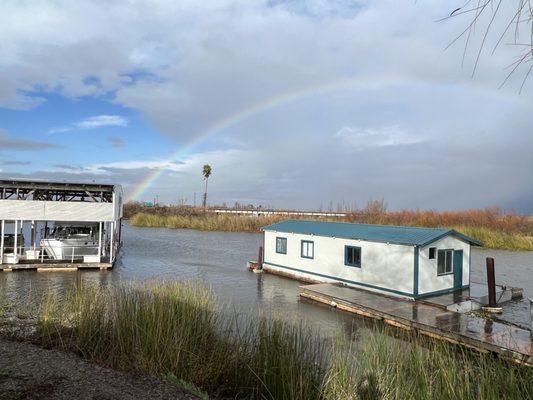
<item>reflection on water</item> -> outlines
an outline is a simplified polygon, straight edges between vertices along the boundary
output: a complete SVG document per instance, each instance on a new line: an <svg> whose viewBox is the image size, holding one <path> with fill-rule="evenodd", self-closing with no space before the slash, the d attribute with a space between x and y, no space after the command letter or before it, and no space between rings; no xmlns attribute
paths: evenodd
<svg viewBox="0 0 533 400"><path fill-rule="evenodd" d="M73 286L77 279L102 285L112 285L122 280L169 279L196 279L212 287L220 302L231 305L237 313L254 313L263 312L277 314L289 319L303 320L322 330L333 331L340 329L350 332L355 328L362 327L361 319L326 307L298 300L298 282L289 279L267 274L255 274L246 270L246 261L255 258L262 238L257 234L208 232L147 228L135 228L125 224L123 232L124 243L119 260L113 271L50 272L36 272L32 271L5 273L0 273L0 297L6 297L10 302L15 303L38 298L38 294L47 289L62 291ZM495 257L497 282L525 288L525 294L533 295L533 278L529 271L533 271L533 252L476 251L472 255L473 266L472 281L485 281L484 259L488 256ZM505 307L504 318L524 325L529 322L527 301L511 303Z"/></svg>

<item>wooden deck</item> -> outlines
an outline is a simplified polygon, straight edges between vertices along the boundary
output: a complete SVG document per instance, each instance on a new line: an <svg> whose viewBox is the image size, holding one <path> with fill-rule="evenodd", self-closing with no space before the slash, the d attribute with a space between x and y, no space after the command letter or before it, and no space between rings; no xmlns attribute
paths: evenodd
<svg viewBox="0 0 533 400"><path fill-rule="evenodd" d="M533 340L530 331L506 324L447 310L437 306L416 301L411 301L333 284L322 283L300 286L300 296L309 299L334 306L340 309L353 313L382 321L390 325L475 349L481 352L492 352L503 358L527 365L533 366Z"/></svg>
<svg viewBox="0 0 533 400"><path fill-rule="evenodd" d="M105 270L113 268L113 263L107 262L94 263L70 262L43 262L45 263L37 262L33 263L27 262L15 264L0 264L0 272L5 272L29 270L46 271L73 271L83 269L96 269Z"/></svg>

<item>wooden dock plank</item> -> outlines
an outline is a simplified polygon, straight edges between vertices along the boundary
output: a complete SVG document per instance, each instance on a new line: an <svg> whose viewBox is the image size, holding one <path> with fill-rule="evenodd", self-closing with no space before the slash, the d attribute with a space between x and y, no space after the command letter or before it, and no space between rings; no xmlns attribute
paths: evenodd
<svg viewBox="0 0 533 400"><path fill-rule="evenodd" d="M36 270L40 272L49 271L49 272L56 271L73 271L83 269L96 269L105 270L113 268L113 263L104 262L102 263L31 263L9 264L0 264L0 271L7 272L15 271L32 270Z"/></svg>
<svg viewBox="0 0 533 400"><path fill-rule="evenodd" d="M469 315L462 314L425 303L396 298L364 290L326 283L300 286L300 296L327 304L334 305L340 309L360 315L381 320L390 325L409 330L415 330L422 334L450 342L463 345L484 352L490 351L508 359L529 365L533 365L533 341L529 330L506 324Z"/></svg>

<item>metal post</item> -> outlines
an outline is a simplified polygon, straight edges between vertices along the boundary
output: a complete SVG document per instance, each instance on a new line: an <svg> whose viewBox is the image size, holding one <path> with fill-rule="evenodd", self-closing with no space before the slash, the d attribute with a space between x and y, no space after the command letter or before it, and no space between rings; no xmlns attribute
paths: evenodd
<svg viewBox="0 0 533 400"><path fill-rule="evenodd" d="M33 219L31 222L31 245L32 250L35 250L36 246L36 237L35 226L35 222Z"/></svg>
<svg viewBox="0 0 533 400"><path fill-rule="evenodd" d="M529 298L530 308L530 333L533 338L533 298Z"/></svg>
<svg viewBox="0 0 533 400"><path fill-rule="evenodd" d="M113 255L114 237L114 228L115 224L116 223L112 222L110 224L110 263L114 262L113 261L114 253Z"/></svg>
<svg viewBox="0 0 533 400"><path fill-rule="evenodd" d="M489 303L489 307L497 307L496 300L495 274L494 259L490 257L487 257L486 260L487 277L488 291Z"/></svg>
<svg viewBox="0 0 533 400"><path fill-rule="evenodd" d="M533 300L530 296L529 301L529 313L531 316L531 329L530 334L531 332L531 336L533 339Z"/></svg>
<svg viewBox="0 0 533 400"><path fill-rule="evenodd" d="M1 221L0 232L0 265L3 264L4 245L4 241L5 225L5 221L3 220Z"/></svg>
<svg viewBox="0 0 533 400"><path fill-rule="evenodd" d="M98 246L98 255L100 259L102 256L102 222L99 222L99 229Z"/></svg>
<svg viewBox="0 0 533 400"><path fill-rule="evenodd" d="M20 242L20 246L19 253L20 251L20 256L22 256L24 251L23 234L23 220L21 220L20 223L20 238L21 238Z"/></svg>
<svg viewBox="0 0 533 400"><path fill-rule="evenodd" d="M15 225L14 232L14 237L13 252L14 260L16 261L17 256L18 252L18 248L17 244L18 238L18 220L16 220L14 221Z"/></svg>

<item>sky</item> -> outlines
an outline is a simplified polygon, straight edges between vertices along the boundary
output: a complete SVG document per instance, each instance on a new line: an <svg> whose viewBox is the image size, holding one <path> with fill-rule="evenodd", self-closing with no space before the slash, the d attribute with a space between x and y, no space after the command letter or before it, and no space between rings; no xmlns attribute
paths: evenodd
<svg viewBox="0 0 533 400"><path fill-rule="evenodd" d="M284 1L206 1L146 0L38 1L3 0L0 4L0 178L15 178L120 183L130 200L149 201L157 196L162 203L199 203L203 192L202 165L211 164L213 172L209 182L209 204L237 203L300 209L337 208L338 204L362 207L371 199L385 199L390 209L462 209L494 206L525 213L533 213L533 83L530 78L521 89L526 70L520 69L501 87L520 50L510 44L514 31L493 51L494 46L517 5L505 2L486 39L474 74L474 66L489 18L481 18L466 50L464 38L447 47L471 22L468 14L442 20L464 4L466 0Z"/></svg>

